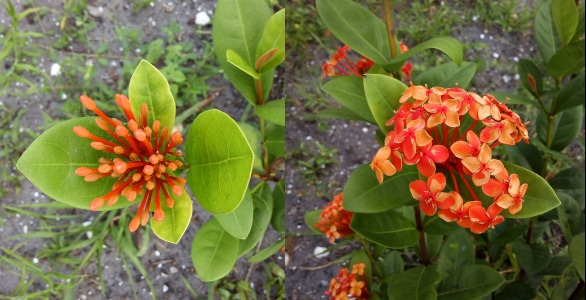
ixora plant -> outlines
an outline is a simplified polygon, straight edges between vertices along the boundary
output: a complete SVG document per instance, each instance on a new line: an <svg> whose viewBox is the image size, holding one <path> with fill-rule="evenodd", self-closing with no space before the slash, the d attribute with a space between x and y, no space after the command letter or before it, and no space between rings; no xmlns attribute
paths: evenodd
<svg viewBox="0 0 586 300"><path fill-rule="evenodd" d="M476 65L462 60L462 46L455 38L436 37L398 53L399 43L394 35L391 0L384 0L385 22L359 4L349 0L317 0L317 9L326 26L345 44L323 67L324 76L333 77L322 87L344 107L322 111L321 116L369 122L380 127L375 137L381 146L370 164L354 170L340 194L322 210L307 212L306 223L315 231L324 233L332 243L341 238L352 238L362 243L364 249L353 252L349 265L354 271L342 268L326 293L333 299L476 299L491 295L519 299L532 299L538 295L556 299L577 299L584 294L584 170L569 168L556 174L556 168L571 165L566 155L560 152L578 135L574 129L561 133L566 122L558 120L560 111L581 106L569 115L576 115L578 127L582 125L584 89L584 5L579 12L574 1L554 0L543 5L536 19L536 37L541 52L547 52L541 67L529 60L520 61L519 70L523 83L535 100L499 93L481 95L466 89L474 76ZM412 74L407 59L429 47L443 52L453 61L429 68L420 74ZM543 114L538 118L537 137L527 130L526 124L515 111L516 104L527 104L537 107ZM550 223L560 224L564 235L564 247L551 242ZM541 68L554 77L554 87L546 94ZM345 55L350 48L362 56L355 65ZM408 86L401 81L403 74L414 77Z"/></svg>
<svg viewBox="0 0 586 300"><path fill-rule="evenodd" d="M145 60L141 61L132 76L129 87L129 96L114 95L116 103L121 109L126 121L107 116L90 97L83 95L79 99L85 108L94 112L99 117L83 117L62 122L46 131L33 142L18 161L18 169L35 185L49 197L77 208L103 211L122 208L140 203L136 214L129 225L129 230L134 231L148 223L158 237L170 243L178 243L190 222L192 215L192 202L184 187L188 185L199 204L215 216L201 227L194 238L191 252L195 268L203 282L220 279L231 271L238 257L247 253L260 242L270 222L276 230L284 234L284 182L275 175L284 167L284 108L282 100L266 102L274 76L274 68L284 60L284 9L274 14L263 1L237 0L225 0L218 3L213 30L213 38L220 62L227 76L251 103L260 119L260 130L249 124L236 122L230 116L216 109L206 111L198 115L189 129L183 153L176 148L185 141L180 132L173 132L175 117L175 102L166 79L155 67ZM284 240L279 241L250 258L250 262L260 262L283 247ZM247 16L253 13L257 16L253 20L237 19L233 24L234 16ZM249 190L250 178L258 178L259 183ZM273 192L268 181L277 181Z"/></svg>

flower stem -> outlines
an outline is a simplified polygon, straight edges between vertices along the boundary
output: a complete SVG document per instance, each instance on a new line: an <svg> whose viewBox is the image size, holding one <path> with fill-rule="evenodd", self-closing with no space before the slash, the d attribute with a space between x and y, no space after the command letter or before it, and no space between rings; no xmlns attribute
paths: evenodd
<svg viewBox="0 0 586 300"><path fill-rule="evenodd" d="M359 234L356 234L356 235L362 244L370 260L374 270L375 270L376 274L379 279L380 280L384 279L384 275L378 267L370 249L364 238L364 237Z"/></svg>
<svg viewBox="0 0 586 300"><path fill-rule="evenodd" d="M383 0L384 9L385 15L385 21L388 33L389 42L391 53L391 58L395 58L397 55L397 51L394 34L394 25L392 17L392 9L391 0Z"/></svg>
<svg viewBox="0 0 586 300"><path fill-rule="evenodd" d="M462 180L463 180L469 191L473 197L475 201L479 201L471 187L468 182L465 178L461 173L458 173Z"/></svg>
<svg viewBox="0 0 586 300"><path fill-rule="evenodd" d="M266 181L270 176L270 173L268 161L268 152L266 146L266 139L265 124L263 119L259 117L260 121L260 125L262 141L261 146L262 148L263 162L265 173L265 177L262 179Z"/></svg>
<svg viewBox="0 0 586 300"><path fill-rule="evenodd" d="M416 229L420 232L419 245L423 263L424 265L428 265L430 264L430 260L428 254L425 238L424 227L421 216L420 209L419 205L415 206L414 205L414 210L416 222Z"/></svg>
<svg viewBox="0 0 586 300"><path fill-rule="evenodd" d="M261 80L259 79L255 79L256 90L257 98L257 104L259 105L263 105L263 98L262 89Z"/></svg>

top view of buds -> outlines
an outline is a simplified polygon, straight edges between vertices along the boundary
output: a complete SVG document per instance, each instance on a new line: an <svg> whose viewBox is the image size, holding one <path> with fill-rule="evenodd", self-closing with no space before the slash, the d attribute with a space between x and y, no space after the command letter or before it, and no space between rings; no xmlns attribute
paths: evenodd
<svg viewBox="0 0 586 300"><path fill-rule="evenodd" d="M165 205L173 207L174 201L169 194L166 187L170 188L172 192L178 196L182 194L186 179L175 176L171 173L184 164L178 159L183 154L173 149L182 143L183 139L180 132L171 133L169 127L162 128L159 120L153 121L152 128L147 125L148 108L147 104L143 103L140 110L140 116L136 119L131 111L129 99L123 95L116 95L115 100L124 113L128 121L126 125L119 120L106 116L89 97L82 95L79 100L86 108L96 113L99 117L94 120L99 128L106 132L119 143L108 141L94 135L80 125L73 128L74 133L81 137L92 139L91 147L97 150L118 155L115 159L99 158L99 168L79 167L75 173L80 176L84 176L85 182L92 182L105 177L114 177L119 179L112 185L112 190L106 194L93 200L90 205L90 210L99 210L105 202L108 206L114 205L118 200L120 196L125 196L128 201L133 202L140 194L143 198L139 210L129 226L130 232L138 229L139 225L144 225L148 222L150 215L149 210L153 199L155 204L154 219L159 222L163 220L165 214L161 208L161 197L165 196Z"/></svg>

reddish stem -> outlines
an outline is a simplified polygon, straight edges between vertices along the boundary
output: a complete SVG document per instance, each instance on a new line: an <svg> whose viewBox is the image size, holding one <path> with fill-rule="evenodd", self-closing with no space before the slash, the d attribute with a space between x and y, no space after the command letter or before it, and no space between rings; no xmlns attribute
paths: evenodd
<svg viewBox="0 0 586 300"><path fill-rule="evenodd" d="M459 141L463 140L467 135L468 131L472 130L475 126L477 124L478 120L475 120L470 127L471 128L468 128L460 138Z"/></svg>
<svg viewBox="0 0 586 300"><path fill-rule="evenodd" d="M497 146L501 144L500 141L497 141L493 143L490 147L492 149L493 149Z"/></svg>
<svg viewBox="0 0 586 300"><path fill-rule="evenodd" d="M458 173L459 175L462 179L467 187L469 191L473 197L475 201L479 201L471 187L465 178L461 173Z"/></svg>
<svg viewBox="0 0 586 300"><path fill-rule="evenodd" d="M453 170L451 170L449 171L453 181L455 188L457 193L459 194L459 189L456 178L453 172Z"/></svg>
<svg viewBox="0 0 586 300"><path fill-rule="evenodd" d="M348 72L339 66L337 64L336 67L337 68L341 71L346 75L351 76L352 74ZM341 76L343 76L342 74Z"/></svg>
<svg viewBox="0 0 586 300"><path fill-rule="evenodd" d="M437 126L435 127L434 128L436 140L436 143L439 143L440 141L437 129Z"/></svg>

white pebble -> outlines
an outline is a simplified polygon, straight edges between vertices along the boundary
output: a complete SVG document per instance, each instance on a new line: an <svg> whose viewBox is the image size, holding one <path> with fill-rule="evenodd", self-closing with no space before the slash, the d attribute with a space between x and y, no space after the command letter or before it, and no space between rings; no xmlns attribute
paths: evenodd
<svg viewBox="0 0 586 300"><path fill-rule="evenodd" d="M197 12L195 19L195 23L198 25L207 25L211 20L207 13L205 12L199 12L198 14Z"/></svg>
<svg viewBox="0 0 586 300"><path fill-rule="evenodd" d="M171 274L176 273L178 272L178 269L177 268L172 266L171 268L170 266L170 273L173 273Z"/></svg>
<svg viewBox="0 0 586 300"><path fill-rule="evenodd" d="M90 226L89 225L93 222L91 221L85 221L87 222L83 222L82 225L84 227Z"/></svg>
<svg viewBox="0 0 586 300"><path fill-rule="evenodd" d="M316 258L323 258L328 256L330 252L322 253L328 249L326 247L322 247L318 246L314 249L314 254Z"/></svg>
<svg viewBox="0 0 586 300"><path fill-rule="evenodd" d="M36 191L34 194L34 197L38 197L39 195L38 191L37 193Z"/></svg>
<svg viewBox="0 0 586 300"><path fill-rule="evenodd" d="M364 127L363 126L362 131L363 133L367 133L368 132L368 128Z"/></svg>
<svg viewBox="0 0 586 300"><path fill-rule="evenodd" d="M495 52L494 54L493 52L493 57L496 59L498 59L500 55L499 54Z"/></svg>
<svg viewBox="0 0 586 300"><path fill-rule="evenodd" d="M57 76L61 74L60 68L61 68L59 64L57 63L53 63L51 67L50 74L52 76Z"/></svg>
<svg viewBox="0 0 586 300"><path fill-rule="evenodd" d="M86 234L89 240L90 239L93 237L93 232L92 231L88 231L87 233L86 231Z"/></svg>
<svg viewBox="0 0 586 300"><path fill-rule="evenodd" d="M170 288L166 285L163 285L163 293L166 293L169 289Z"/></svg>
<svg viewBox="0 0 586 300"><path fill-rule="evenodd" d="M484 39L485 37L485 35L481 33L480 36L481 39Z"/></svg>
<svg viewBox="0 0 586 300"><path fill-rule="evenodd" d="M38 258L34 257L36 258L33 258L33 263L37 264L39 262Z"/></svg>
<svg viewBox="0 0 586 300"><path fill-rule="evenodd" d="M160 253L157 249L154 253L156 257L157 255L157 257L160 256Z"/></svg>

